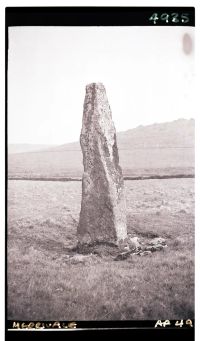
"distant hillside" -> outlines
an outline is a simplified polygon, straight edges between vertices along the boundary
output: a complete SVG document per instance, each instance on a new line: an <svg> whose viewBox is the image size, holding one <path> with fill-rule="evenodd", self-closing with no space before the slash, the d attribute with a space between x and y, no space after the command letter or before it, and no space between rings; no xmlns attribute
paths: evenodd
<svg viewBox="0 0 200 341"><path fill-rule="evenodd" d="M170 147L194 147L194 131L195 123L194 119L187 120L185 119L179 119L172 122L160 123L156 123L151 125L145 126L140 126L136 128L121 132L117 132L117 140L119 150L126 149L131 150L137 148L155 148L159 147L163 148ZM50 150L54 151L81 150L79 142L74 142L55 147Z"/></svg>
<svg viewBox="0 0 200 341"><path fill-rule="evenodd" d="M124 175L128 176L156 174L186 174L194 172L194 131L195 123L193 119L188 120L184 119L181 119L171 122L155 124L147 126L142 126L123 132L117 133L117 138L120 160L120 164L123 170ZM9 154L9 177L27 177L31 176L36 177L80 177L83 171L82 160L82 155L79 142L76 142L49 148L42 151L13 154Z"/></svg>
<svg viewBox="0 0 200 341"><path fill-rule="evenodd" d="M194 148L194 133L195 123L194 119L187 120L185 119L180 119L175 121L157 124L146 126L140 126L134 129L129 130L118 134L118 142L120 146L120 149L125 148L125 149L140 148L144 147L145 148L159 147L164 148L169 147L189 147Z"/></svg>
<svg viewBox="0 0 200 341"><path fill-rule="evenodd" d="M37 151L42 150L53 147L54 146L43 144L9 144L8 147L8 154L23 153Z"/></svg>

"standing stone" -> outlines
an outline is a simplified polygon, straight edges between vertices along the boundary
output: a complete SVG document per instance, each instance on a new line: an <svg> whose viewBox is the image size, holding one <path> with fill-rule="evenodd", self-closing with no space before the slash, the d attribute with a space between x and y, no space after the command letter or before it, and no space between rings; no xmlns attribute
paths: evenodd
<svg viewBox="0 0 200 341"><path fill-rule="evenodd" d="M116 138L116 133L105 89L102 83L93 83L86 86L86 92L80 141L83 155L83 160L84 170L82 182L82 199L80 217L77 233L79 245L92 244L101 242L115 244L127 238L126 217L126 212L124 192L124 182L121 168L119 165L119 159Z"/></svg>

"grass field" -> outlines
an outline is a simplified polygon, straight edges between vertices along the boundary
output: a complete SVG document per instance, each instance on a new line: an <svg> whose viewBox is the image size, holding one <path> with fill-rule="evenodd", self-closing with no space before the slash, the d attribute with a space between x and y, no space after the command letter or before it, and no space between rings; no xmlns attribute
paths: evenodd
<svg viewBox="0 0 200 341"><path fill-rule="evenodd" d="M33 177L37 178L66 177L82 177L83 170L82 159L82 152L78 150L76 151L34 152L14 154L8 155L8 174L9 178L15 177L20 178L26 178ZM120 164L122 168L124 176L138 176L155 174L159 175L168 174L166 175L183 174L194 174L194 149L180 148L174 149L163 149L162 152L158 149L147 149L143 150L141 149L129 151L130 150L119 150Z"/></svg>
<svg viewBox="0 0 200 341"><path fill-rule="evenodd" d="M116 262L110 257L93 255L86 257L84 262L70 263L68 256L77 242L76 236L81 200L81 182L15 181L9 181L8 186L8 319L21 320L81 320L166 319L190 319L194 317L194 179L171 179L165 180L125 181L127 208L127 222L129 235L148 238L159 236L166 238L168 247L163 251L153 253L149 256L140 257L136 255L125 260Z"/></svg>
<svg viewBox="0 0 200 341"><path fill-rule="evenodd" d="M194 174L194 158L195 150L194 145L195 127L195 123L194 119L187 120L185 119L179 119L174 121L143 126L121 132L117 132L117 141L120 163L124 176L161 175ZM43 146L35 145L36 152L29 152L35 147L32 145L11 145L7 150L13 153L8 156L8 175L10 179L14 177L21 178L40 177L44 178L61 177L82 177L83 167L81 147L79 142L75 142L53 147L49 146L49 148L40 151L36 149ZM18 153L14 153L21 150L25 152Z"/></svg>

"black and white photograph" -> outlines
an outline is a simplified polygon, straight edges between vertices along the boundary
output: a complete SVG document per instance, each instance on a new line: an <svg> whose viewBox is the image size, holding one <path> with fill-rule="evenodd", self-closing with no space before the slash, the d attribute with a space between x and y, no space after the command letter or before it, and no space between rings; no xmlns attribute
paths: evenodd
<svg viewBox="0 0 200 341"><path fill-rule="evenodd" d="M7 117L8 178L7 197L7 319L13 321L123 321L174 320L177 324L187 324L190 329L194 316L194 302L195 176L194 55L194 26L158 25L159 19L166 22L179 20L183 22L189 20L186 12L169 14L165 11L161 18L153 12L149 20L155 25L110 25L36 26L8 26Z"/></svg>

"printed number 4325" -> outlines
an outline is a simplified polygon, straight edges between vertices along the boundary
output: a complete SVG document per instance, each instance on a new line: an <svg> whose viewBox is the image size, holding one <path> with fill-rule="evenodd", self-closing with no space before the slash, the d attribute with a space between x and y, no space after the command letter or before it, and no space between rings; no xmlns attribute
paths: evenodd
<svg viewBox="0 0 200 341"><path fill-rule="evenodd" d="M149 19L149 21L153 21L154 24L156 24L158 20L164 22L168 23L172 22L173 23L181 23L185 24L189 22L189 13L173 13L169 14L167 13L163 13L159 15L158 13L153 13Z"/></svg>

